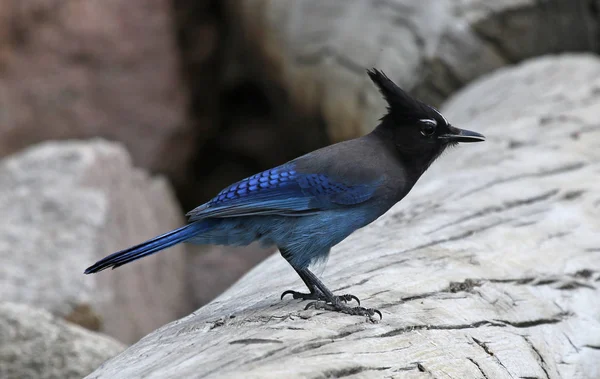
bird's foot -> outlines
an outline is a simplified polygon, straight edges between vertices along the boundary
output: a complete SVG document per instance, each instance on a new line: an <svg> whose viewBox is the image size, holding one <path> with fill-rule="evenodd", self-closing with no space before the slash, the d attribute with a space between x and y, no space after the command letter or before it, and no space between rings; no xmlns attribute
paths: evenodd
<svg viewBox="0 0 600 379"><path fill-rule="evenodd" d="M350 307L340 302L334 302L334 303L319 301L314 301L306 304L305 310L312 308L319 310L325 310L343 313L351 315L367 316L371 322L377 321L372 317L376 314L380 315L379 316L379 320L383 319L380 311L376 309L371 308L357 307Z"/></svg>
<svg viewBox="0 0 600 379"><path fill-rule="evenodd" d="M304 293L291 290L287 290L282 293L281 298L282 300L286 295L291 294L293 297L293 299L309 300L313 300L325 302L329 300L319 291L308 293ZM354 300L360 305L360 300L356 296L349 294L343 294L345 295L335 296L334 301L347 303L348 302Z"/></svg>

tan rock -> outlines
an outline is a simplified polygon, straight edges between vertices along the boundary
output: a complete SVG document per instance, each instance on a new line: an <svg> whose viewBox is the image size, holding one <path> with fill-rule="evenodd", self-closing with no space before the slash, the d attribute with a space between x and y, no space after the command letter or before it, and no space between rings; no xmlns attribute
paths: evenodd
<svg viewBox="0 0 600 379"><path fill-rule="evenodd" d="M124 143L131 152L135 165L177 177L184 173L191 156L195 153L195 129L186 119L187 95L179 77L179 64L170 0L40 1L2 0L0 8L0 43L0 156L4 156L37 142L54 139L102 137Z"/></svg>
<svg viewBox="0 0 600 379"><path fill-rule="evenodd" d="M187 257L188 284L190 289L189 302L197 307L207 304L226 290L252 268L276 251L275 247L265 248L257 244L253 244L245 247L213 246L200 246L188 245L186 249L190 252Z"/></svg>

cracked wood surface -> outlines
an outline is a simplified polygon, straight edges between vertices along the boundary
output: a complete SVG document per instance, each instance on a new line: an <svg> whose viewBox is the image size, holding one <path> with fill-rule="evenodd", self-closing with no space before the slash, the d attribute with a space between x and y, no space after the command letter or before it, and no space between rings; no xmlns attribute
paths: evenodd
<svg viewBox="0 0 600 379"><path fill-rule="evenodd" d="M541 58L499 72L468 87L448 102L444 113L455 125L483 132L488 138L485 143L463 146L442 156L405 200L387 214L334 248L323 279L335 292L356 294L365 306L381 309L384 319L375 325L360 317L304 309L304 304L296 300L279 301L279 294L287 288L301 289L301 282L280 256L273 256L258 266L220 297L189 316L157 330L97 370L89 378L191 378L195 377L294 378L600 378L600 137L598 110L600 106L600 59L585 55Z"/></svg>
<svg viewBox="0 0 600 379"><path fill-rule="evenodd" d="M228 0L228 7L239 35L244 36L249 50L263 58L258 70L266 79L280 84L296 106L305 113L326 119L328 134L335 142L367 133L383 109L379 96L365 74L365 68L376 67L382 69L401 86L429 103L438 104L450 94L475 78L507 64L543 54L564 51L597 51L600 20L596 4L587 0L420 0Z"/></svg>

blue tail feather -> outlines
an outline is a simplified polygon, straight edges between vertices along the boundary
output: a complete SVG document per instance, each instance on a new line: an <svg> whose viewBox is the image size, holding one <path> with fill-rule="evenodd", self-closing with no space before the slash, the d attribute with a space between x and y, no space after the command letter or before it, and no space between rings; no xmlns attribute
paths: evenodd
<svg viewBox="0 0 600 379"><path fill-rule="evenodd" d="M112 254L100 260L93 265L87 268L83 273L87 274L95 273L110 268L114 269L125 264L155 253L179 243L184 242L210 228L210 224L205 221L199 221L191 223L167 233L156 237L138 245L129 248Z"/></svg>

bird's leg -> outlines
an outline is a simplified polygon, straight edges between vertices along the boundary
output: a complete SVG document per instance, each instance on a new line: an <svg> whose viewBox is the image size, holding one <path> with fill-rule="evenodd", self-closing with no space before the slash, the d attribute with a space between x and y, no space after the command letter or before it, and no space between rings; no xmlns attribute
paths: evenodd
<svg viewBox="0 0 600 379"><path fill-rule="evenodd" d="M299 292L290 290L284 291L281 295L282 301L285 295L292 295L293 299L326 301L331 301L333 295L313 273L307 269L297 267L293 262L292 257L293 255L291 251L283 247L279 247L279 251L281 254L294 270L302 280L310 292L310 293ZM359 306L361 301L354 295L345 294L340 296L334 296L336 299L345 303L355 299ZM319 284L328 291L331 296L326 296L319 286ZM316 279L316 282L312 279Z"/></svg>
<svg viewBox="0 0 600 379"><path fill-rule="evenodd" d="M306 309L312 308L332 311L353 315L368 316L370 320L373 320L373 315L378 314L381 320L382 316L380 311L376 309L360 307L350 307L345 304L349 296L349 299L355 299L360 303L356 297L352 295L349 295L335 296L308 268L298 270L298 272L306 283L319 290L321 295L321 298L307 304L305 308Z"/></svg>
<svg viewBox="0 0 600 379"><path fill-rule="evenodd" d="M308 288L311 293L304 293L291 290L287 290L282 293L280 298L283 299L286 295L291 294L294 299L309 300L319 300L324 299L322 294L320 290L307 280L306 276L298 269L294 265L292 262L292 255L291 251L283 247L279 247L280 253L290 264L298 274Z"/></svg>
<svg viewBox="0 0 600 379"><path fill-rule="evenodd" d="M323 284L317 278L317 282L311 279L317 277L307 269L303 269L296 266L292 261L292 252L284 247L279 247L279 252L298 274L310 292L310 293L299 292L290 290L284 291L281 295L282 301L285 295L292 295L293 299L325 301L329 301L331 297L326 297L319 287L319 283ZM340 301L347 302L354 299L360 306L360 301L356 296L347 294L337 297Z"/></svg>
<svg viewBox="0 0 600 379"><path fill-rule="evenodd" d="M286 295L291 294L294 299L309 300L325 300L325 298L321 291L314 285L308 281L306 277L300 270L296 270L296 271L307 287L309 289L310 293L305 293L289 290L284 291L281 295L282 300Z"/></svg>
<svg viewBox="0 0 600 379"><path fill-rule="evenodd" d="M291 290L287 290L282 293L281 298L282 300L286 295L291 294L294 299L308 300L325 301L330 301L315 284L311 283L301 271L302 270L297 270L297 272L307 287L310 291L310 293L304 293ZM354 299L360 306L360 300L356 296L349 294L343 294L345 295L335 296L334 297L343 302L348 302Z"/></svg>

